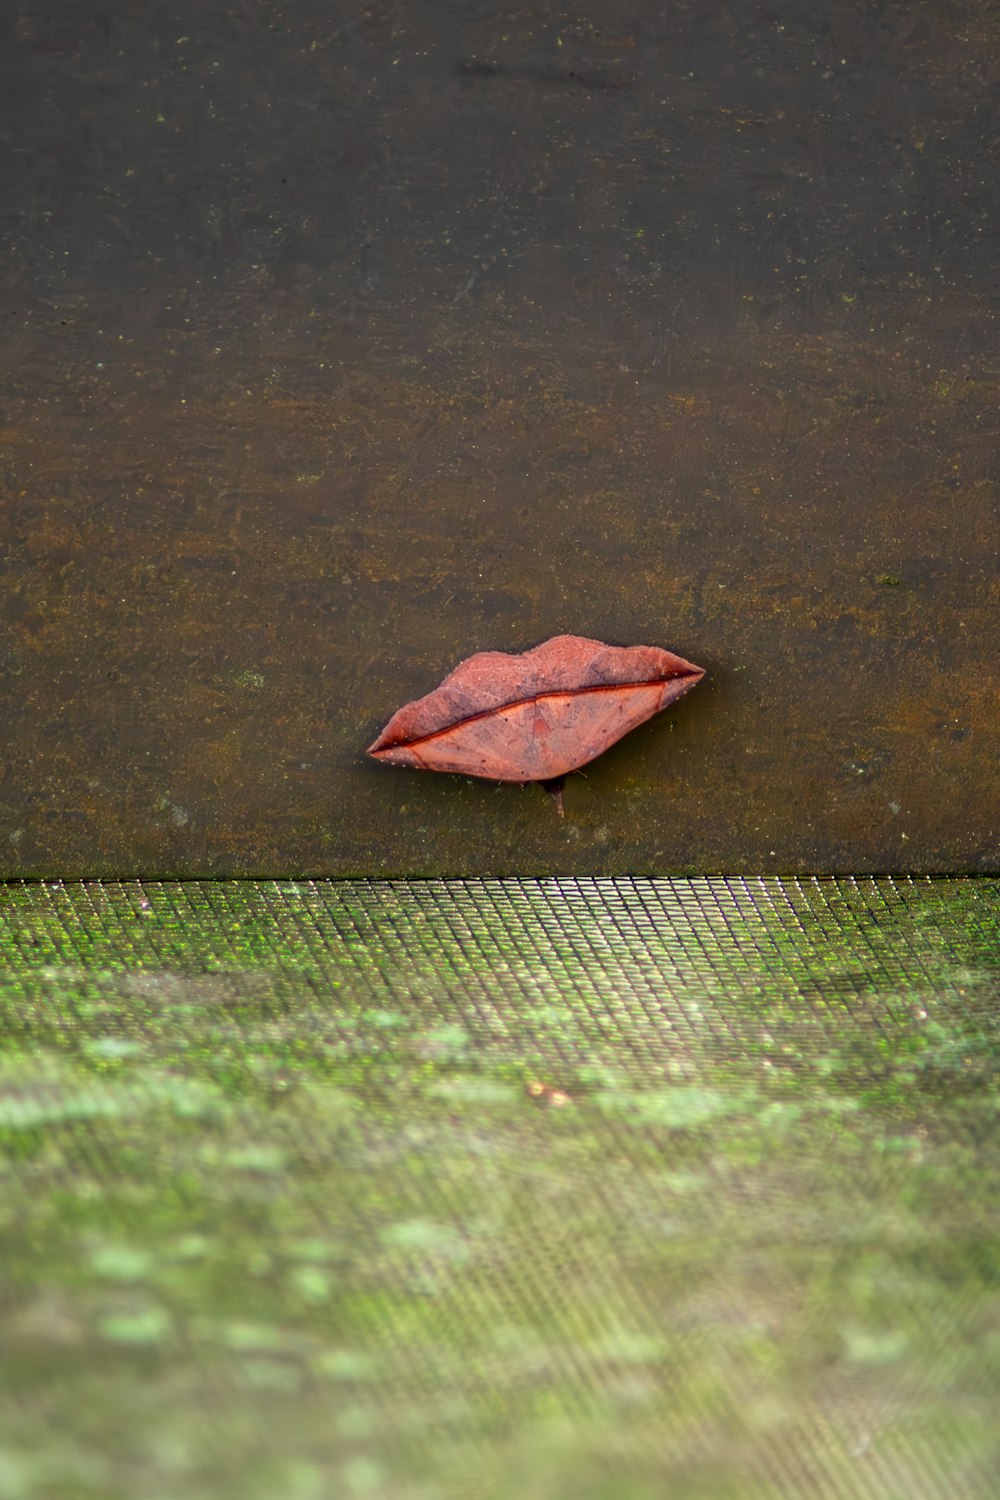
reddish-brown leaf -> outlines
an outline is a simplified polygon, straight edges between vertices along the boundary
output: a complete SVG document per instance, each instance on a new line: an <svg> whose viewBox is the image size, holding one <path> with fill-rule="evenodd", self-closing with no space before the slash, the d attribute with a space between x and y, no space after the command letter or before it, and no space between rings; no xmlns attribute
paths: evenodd
<svg viewBox="0 0 1000 1500"><path fill-rule="evenodd" d="M651 646L616 647L583 637L560 635L520 655L483 651L461 662L433 692L400 708L367 752L375 758L393 764L512 782L553 782L592 760L622 736L668 706L702 680L704 670L667 651Z"/></svg>

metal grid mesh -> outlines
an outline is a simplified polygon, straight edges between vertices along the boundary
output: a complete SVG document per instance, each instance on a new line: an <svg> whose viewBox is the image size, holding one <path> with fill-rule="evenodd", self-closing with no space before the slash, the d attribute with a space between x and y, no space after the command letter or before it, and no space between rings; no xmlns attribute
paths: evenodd
<svg viewBox="0 0 1000 1500"><path fill-rule="evenodd" d="M1000 1152L996 1137L1000 881L563 879L542 881L103 883L3 888L0 1113L6 1177L1 1206L10 1423L0 1453L6 1493L17 1495L401 1495L648 1495L985 1497L995 1493Z"/></svg>

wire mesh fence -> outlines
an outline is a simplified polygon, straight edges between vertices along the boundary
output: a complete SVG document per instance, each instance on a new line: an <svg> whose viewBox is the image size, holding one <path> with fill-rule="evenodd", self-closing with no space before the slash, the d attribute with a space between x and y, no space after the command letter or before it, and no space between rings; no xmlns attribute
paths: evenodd
<svg viewBox="0 0 1000 1500"><path fill-rule="evenodd" d="M0 1117L5 1411L0 1486L11 1497L394 1496L758 1496L987 1497L995 1493L1000 1385L999 880L697 879L21 884L0 889Z"/></svg>

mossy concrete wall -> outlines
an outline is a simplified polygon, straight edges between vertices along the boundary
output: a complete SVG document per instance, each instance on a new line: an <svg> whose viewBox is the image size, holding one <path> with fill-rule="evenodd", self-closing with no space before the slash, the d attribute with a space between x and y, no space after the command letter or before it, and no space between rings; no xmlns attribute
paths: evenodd
<svg viewBox="0 0 1000 1500"><path fill-rule="evenodd" d="M0 891L0 1256L4 1269L0 1487L8 1500L430 1500L446 1495L543 1500L766 1500L838 1493L880 1500L992 1500L1000 1451L1000 1135L998 1124L1000 885L994 881L708 881L31 885Z"/></svg>

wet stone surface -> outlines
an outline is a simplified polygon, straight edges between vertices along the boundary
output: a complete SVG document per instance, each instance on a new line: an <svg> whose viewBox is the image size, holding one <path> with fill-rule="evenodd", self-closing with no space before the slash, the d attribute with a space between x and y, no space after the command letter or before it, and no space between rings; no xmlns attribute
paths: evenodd
<svg viewBox="0 0 1000 1500"><path fill-rule="evenodd" d="M4 692L0 868L6 875L128 875L990 870L996 864L998 779L994 172L983 130L996 87L994 8L983 0L943 8L592 4L577 12L329 3L211 13L187 0L162 19L108 4L24 10L0 61L0 85L19 143L0 188L7 216L0 349L7 375L0 433L0 689ZM567 788L565 821L534 794L374 767L363 752L395 706L430 690L456 661L480 649L519 651L561 632L666 647L709 668L696 696L628 739Z"/></svg>

